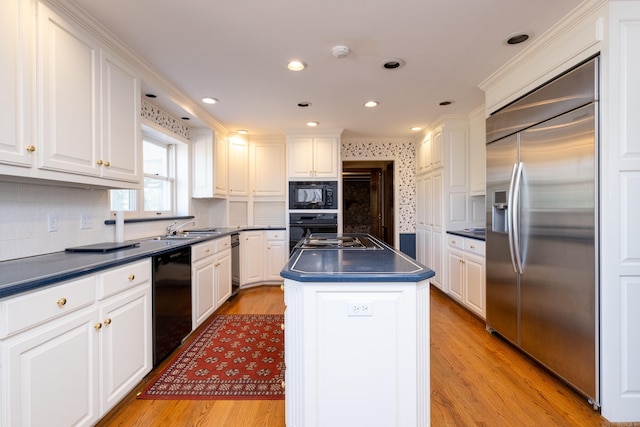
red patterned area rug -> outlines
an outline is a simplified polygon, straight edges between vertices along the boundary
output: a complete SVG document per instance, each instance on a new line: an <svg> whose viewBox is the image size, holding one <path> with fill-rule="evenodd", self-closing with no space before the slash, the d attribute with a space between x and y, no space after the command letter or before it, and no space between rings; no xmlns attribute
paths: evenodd
<svg viewBox="0 0 640 427"><path fill-rule="evenodd" d="M221 315L215 316L205 328L164 370L138 397L142 399L225 400L263 400L284 399L284 393L281 384L284 379L284 336L281 326L284 320L283 315Z"/></svg>

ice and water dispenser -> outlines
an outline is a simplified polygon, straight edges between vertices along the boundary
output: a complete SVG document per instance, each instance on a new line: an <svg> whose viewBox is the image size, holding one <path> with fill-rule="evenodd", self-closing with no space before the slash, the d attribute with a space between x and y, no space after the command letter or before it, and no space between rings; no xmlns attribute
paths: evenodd
<svg viewBox="0 0 640 427"><path fill-rule="evenodd" d="M508 216L507 190L499 190L493 192L492 226L492 232L508 233L508 224L507 220Z"/></svg>

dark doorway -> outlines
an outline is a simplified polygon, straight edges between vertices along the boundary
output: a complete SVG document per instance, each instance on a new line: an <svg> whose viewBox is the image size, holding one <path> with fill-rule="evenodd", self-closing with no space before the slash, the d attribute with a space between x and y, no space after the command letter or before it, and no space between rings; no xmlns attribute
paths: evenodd
<svg viewBox="0 0 640 427"><path fill-rule="evenodd" d="M394 218L393 161L344 161L343 166L343 232L348 233L368 233L394 247Z"/></svg>

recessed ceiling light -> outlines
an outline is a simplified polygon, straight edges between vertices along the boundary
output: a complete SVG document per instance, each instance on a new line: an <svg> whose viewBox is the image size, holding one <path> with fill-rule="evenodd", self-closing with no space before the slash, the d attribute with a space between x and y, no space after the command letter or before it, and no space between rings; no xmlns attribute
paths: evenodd
<svg viewBox="0 0 640 427"><path fill-rule="evenodd" d="M364 106L368 108L372 108L377 106L380 104L376 101L369 101L365 103Z"/></svg>
<svg viewBox="0 0 640 427"><path fill-rule="evenodd" d="M288 69L294 71L299 71L303 70L306 66L307 65L302 62L297 60L293 60L288 63L287 66Z"/></svg>
<svg viewBox="0 0 640 427"><path fill-rule="evenodd" d="M305 124L310 127L315 127L319 125L319 122L315 121L310 121Z"/></svg>
<svg viewBox="0 0 640 427"><path fill-rule="evenodd" d="M405 64L403 60L401 59L396 58L387 60L383 63L383 67L386 69L394 69L399 68Z"/></svg>
<svg viewBox="0 0 640 427"><path fill-rule="evenodd" d="M513 45L522 43L528 40L530 36L528 34L524 33L518 33L513 35L512 35L507 38L506 43L510 45Z"/></svg>
<svg viewBox="0 0 640 427"><path fill-rule="evenodd" d="M158 97L156 95L151 93L149 93L145 94L146 97L150 98L154 98Z"/></svg>
<svg viewBox="0 0 640 427"><path fill-rule="evenodd" d="M300 102L296 105L299 107L303 108L310 107L312 104L309 102Z"/></svg>
<svg viewBox="0 0 640 427"><path fill-rule="evenodd" d="M181 119L187 121L191 119L188 117L181 117Z"/></svg>
<svg viewBox="0 0 640 427"><path fill-rule="evenodd" d="M452 104L454 102L452 101L443 101L438 104L441 106L447 106Z"/></svg>
<svg viewBox="0 0 640 427"><path fill-rule="evenodd" d="M215 104L219 102L219 100L215 98L210 97L206 97L202 99L202 103L203 102L207 104Z"/></svg>
<svg viewBox="0 0 640 427"><path fill-rule="evenodd" d="M242 130L243 129L235 131L239 134L244 135L248 134L248 131L246 130Z"/></svg>
<svg viewBox="0 0 640 427"><path fill-rule="evenodd" d="M410 130L413 131L419 131L423 128L419 127L415 126L417 127L411 127Z"/></svg>

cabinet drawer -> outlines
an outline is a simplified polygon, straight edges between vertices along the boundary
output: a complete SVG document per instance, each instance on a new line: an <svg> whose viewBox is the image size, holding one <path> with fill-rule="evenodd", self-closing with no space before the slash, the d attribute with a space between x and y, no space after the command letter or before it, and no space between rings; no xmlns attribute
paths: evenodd
<svg viewBox="0 0 640 427"><path fill-rule="evenodd" d="M266 239L269 240L285 240L285 230L269 230L271 231L266 231Z"/></svg>
<svg viewBox="0 0 640 427"><path fill-rule="evenodd" d="M98 276L98 299L101 300L107 297L149 281L151 277L151 261L148 259L136 263L128 264L124 266L106 271Z"/></svg>
<svg viewBox="0 0 640 427"><path fill-rule="evenodd" d="M457 248L463 250L464 248L464 240L466 240L462 237L456 236L448 236L448 245L451 247Z"/></svg>
<svg viewBox="0 0 640 427"><path fill-rule="evenodd" d="M230 236L227 236L214 240L215 244L215 253L217 253L226 249L230 249L231 247L231 240Z"/></svg>
<svg viewBox="0 0 640 427"><path fill-rule="evenodd" d="M483 241L472 239L465 239L465 245L464 249L468 252L483 256L485 255L485 242Z"/></svg>
<svg viewBox="0 0 640 427"><path fill-rule="evenodd" d="M211 256L215 253L215 240L200 243L192 246L192 262L200 260L206 257Z"/></svg>
<svg viewBox="0 0 640 427"><path fill-rule="evenodd" d="M38 291L10 298L0 302L0 339L7 337L28 328L67 314L94 303L95 299L95 276L91 275L84 278L63 283Z"/></svg>

